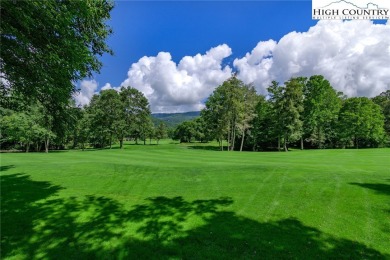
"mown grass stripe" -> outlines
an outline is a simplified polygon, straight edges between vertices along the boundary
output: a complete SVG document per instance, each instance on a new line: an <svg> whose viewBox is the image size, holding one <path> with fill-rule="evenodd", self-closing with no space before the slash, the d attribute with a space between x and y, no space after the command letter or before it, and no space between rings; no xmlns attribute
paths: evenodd
<svg viewBox="0 0 390 260"><path fill-rule="evenodd" d="M390 249L387 242L390 238L390 200L389 149L292 151L288 153L221 152L189 148L190 145L169 143L157 146L126 145L124 149L55 152L47 154L1 154L2 258L28 259L48 256L61 259L65 256L76 256L80 258L100 258L107 255L118 259L121 254L133 258L211 258L215 256L222 258L256 258L266 256L273 259L288 258L319 258L382 259L390 256Z"/></svg>

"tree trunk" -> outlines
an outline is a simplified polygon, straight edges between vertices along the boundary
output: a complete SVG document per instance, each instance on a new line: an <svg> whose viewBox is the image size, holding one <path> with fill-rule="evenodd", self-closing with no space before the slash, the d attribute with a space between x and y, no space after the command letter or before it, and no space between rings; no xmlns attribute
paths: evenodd
<svg viewBox="0 0 390 260"><path fill-rule="evenodd" d="M233 126L233 131L232 136L233 134L232 139L232 144L231 151L234 151L235 141L235 139L236 133L234 125Z"/></svg>
<svg viewBox="0 0 390 260"><path fill-rule="evenodd" d="M278 134L278 151L282 150L280 149L281 147L280 137Z"/></svg>
<svg viewBox="0 0 390 260"><path fill-rule="evenodd" d="M240 148L240 152L242 152L242 150L244 142L245 134L245 129L243 132Z"/></svg>
<svg viewBox="0 0 390 260"><path fill-rule="evenodd" d="M230 151L231 143L231 131L229 126L229 128L227 140L228 145L227 146L227 150Z"/></svg>
<svg viewBox="0 0 390 260"><path fill-rule="evenodd" d="M26 153L28 153L29 152L30 144L28 141L26 144Z"/></svg>
<svg viewBox="0 0 390 260"><path fill-rule="evenodd" d="M285 135L284 142L284 148L285 152L288 152L287 143L287 139Z"/></svg>
<svg viewBox="0 0 390 260"><path fill-rule="evenodd" d="M49 147L49 138L46 138L45 141L45 153L48 153Z"/></svg>
<svg viewBox="0 0 390 260"><path fill-rule="evenodd" d="M221 138L219 139L221 151L224 151L223 144L223 138Z"/></svg>
<svg viewBox="0 0 390 260"><path fill-rule="evenodd" d="M303 137L301 137L301 150L305 150L304 149Z"/></svg>
<svg viewBox="0 0 390 260"><path fill-rule="evenodd" d="M121 138L120 141L120 149L123 149L123 138Z"/></svg>

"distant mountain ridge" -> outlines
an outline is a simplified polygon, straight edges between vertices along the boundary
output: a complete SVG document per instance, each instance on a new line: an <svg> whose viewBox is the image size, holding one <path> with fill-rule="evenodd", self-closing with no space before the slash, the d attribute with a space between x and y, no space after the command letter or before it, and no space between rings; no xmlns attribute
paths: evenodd
<svg viewBox="0 0 390 260"><path fill-rule="evenodd" d="M190 111L192 112L176 113L153 113L152 116L154 123L157 124L160 122L164 122L168 127L173 128L174 128L182 122L192 120L200 116L200 111Z"/></svg>

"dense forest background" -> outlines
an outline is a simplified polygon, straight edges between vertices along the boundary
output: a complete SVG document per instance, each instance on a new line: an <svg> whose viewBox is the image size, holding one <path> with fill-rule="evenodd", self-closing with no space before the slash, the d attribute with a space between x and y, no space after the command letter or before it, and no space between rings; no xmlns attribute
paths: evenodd
<svg viewBox="0 0 390 260"><path fill-rule="evenodd" d="M390 91L384 92L374 98L360 97L349 98L334 89L322 75L314 75L309 78L303 77L292 78L282 85L274 81L268 88L269 96L257 95L253 85L248 85L233 76L217 87L207 100L203 111L171 114L151 114L148 100L139 90L129 87L122 87L119 92L111 88L94 95L89 105L82 107L76 105L72 99L59 113L54 113L38 101L28 103L22 102L23 98L16 95L5 96L2 101L1 116L1 150L46 151L57 149L110 148L117 142L122 149L124 141L133 141L137 144L158 144L160 139L169 138L183 142L209 142L217 139L221 150L248 150L252 151L271 150L281 150L288 151L290 147L302 149L307 148L314 149L356 147L381 147L389 145L390 127Z"/></svg>

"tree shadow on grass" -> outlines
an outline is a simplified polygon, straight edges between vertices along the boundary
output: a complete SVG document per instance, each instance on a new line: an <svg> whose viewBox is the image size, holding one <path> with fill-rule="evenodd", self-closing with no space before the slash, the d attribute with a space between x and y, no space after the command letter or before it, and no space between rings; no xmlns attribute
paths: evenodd
<svg viewBox="0 0 390 260"><path fill-rule="evenodd" d="M48 153L67 153L71 150L67 149L63 149L65 150L49 150ZM38 153L45 153L45 151L41 151Z"/></svg>
<svg viewBox="0 0 390 260"><path fill-rule="evenodd" d="M361 183L351 182L353 183L349 183L349 184L358 186L372 190L376 193L380 195L385 195L390 196L390 186L389 184L379 183ZM386 209L385 212L388 214L390 214L390 209ZM387 179L387 181L390 181L390 179Z"/></svg>
<svg viewBox="0 0 390 260"><path fill-rule="evenodd" d="M359 186L365 188L367 188L373 190L379 194L390 195L390 186L389 184L377 183L359 183L354 182L348 184Z"/></svg>
<svg viewBox="0 0 390 260"><path fill-rule="evenodd" d="M200 150L217 151L221 151L221 148L216 146L206 145L202 145L196 146L197 145L193 146L187 146L189 150L190 149ZM224 147L224 150L228 149L226 148L228 147Z"/></svg>
<svg viewBox="0 0 390 260"><path fill-rule="evenodd" d="M45 182L33 181L25 175L9 175L2 179L2 225L6 230L2 230L1 239L2 257L58 259L237 259L259 258L274 259L292 258L299 259L326 258L343 259L384 259L389 256L354 241L336 238L315 228L306 226L297 219L290 218L267 222L260 222L240 216L234 212L223 210L234 202L230 197L189 201L180 196L171 198L163 196L148 198L143 203L136 205L129 209L117 201L106 197L92 196L50 199L49 196L55 195L61 187Z"/></svg>
<svg viewBox="0 0 390 260"><path fill-rule="evenodd" d="M26 238L34 234L33 227L35 218L41 214L39 207L34 206L34 203L38 201L46 198L54 194L62 188L59 186L53 185L49 182L35 181L31 180L27 174L20 174L2 175L0 179L1 189L1 254L3 257L16 248L21 249L28 245L24 245Z"/></svg>
<svg viewBox="0 0 390 260"><path fill-rule="evenodd" d="M6 171L10 169L15 168L15 166L13 165L4 165L0 166L0 172Z"/></svg>

